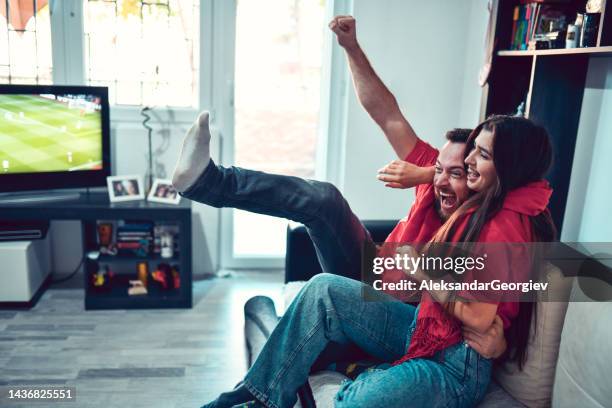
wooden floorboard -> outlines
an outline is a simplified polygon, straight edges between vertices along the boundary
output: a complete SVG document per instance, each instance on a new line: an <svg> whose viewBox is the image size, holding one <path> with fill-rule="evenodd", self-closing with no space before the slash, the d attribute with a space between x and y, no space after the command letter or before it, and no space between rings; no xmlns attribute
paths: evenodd
<svg viewBox="0 0 612 408"><path fill-rule="evenodd" d="M280 306L283 275L278 272L240 272L226 278L194 281L194 309L91 311L84 311L84 292L82 288L52 288L46 291L34 309L27 311L0 311L0 386L47 385L76 387L77 403L22 404L6 405L2 407L92 407L170 408L199 407L236 384L246 373L246 357L243 333L243 305L253 295L269 295Z"/></svg>

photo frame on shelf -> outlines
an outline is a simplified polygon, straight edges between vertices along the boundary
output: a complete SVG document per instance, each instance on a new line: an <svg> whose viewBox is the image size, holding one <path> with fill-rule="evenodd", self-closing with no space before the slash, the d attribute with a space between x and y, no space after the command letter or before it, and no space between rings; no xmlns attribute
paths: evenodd
<svg viewBox="0 0 612 408"><path fill-rule="evenodd" d="M110 202L120 202L144 200L145 196L143 185L142 177L138 175L130 175L126 176L115 176L107 177L107 182L109 198Z"/></svg>
<svg viewBox="0 0 612 408"><path fill-rule="evenodd" d="M180 201L181 197L173 186L171 180L167 179L155 179L152 185L148 195L147 200L153 202L178 205Z"/></svg>

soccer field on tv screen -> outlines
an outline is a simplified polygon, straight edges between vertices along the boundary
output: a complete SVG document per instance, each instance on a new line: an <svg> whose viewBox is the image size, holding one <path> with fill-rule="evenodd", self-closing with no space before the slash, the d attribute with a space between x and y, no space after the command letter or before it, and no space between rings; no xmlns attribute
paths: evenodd
<svg viewBox="0 0 612 408"><path fill-rule="evenodd" d="M102 150L101 107L99 98L92 95L0 95L0 173L15 173L60 172L82 170L96 170L102 168Z"/></svg>

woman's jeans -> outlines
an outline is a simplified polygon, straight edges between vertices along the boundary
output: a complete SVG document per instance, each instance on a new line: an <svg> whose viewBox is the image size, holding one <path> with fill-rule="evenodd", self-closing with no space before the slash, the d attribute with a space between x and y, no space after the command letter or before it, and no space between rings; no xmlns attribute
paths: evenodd
<svg viewBox="0 0 612 408"><path fill-rule="evenodd" d="M358 281L330 274L319 274L312 278L297 296L281 319L245 378L244 385L265 407L293 407L297 399L296 394L299 387L306 382L310 369L322 351L332 342L343 344L353 344L385 363L363 373L354 381L345 380L335 398L335 406L351 408L436 407L468 407L476 405L482 398L488 386L491 373L491 361L483 358L463 342L443 350L430 359L413 359L396 366L389 364L405 354L415 327L417 308L401 302ZM369 301L363 301L363 291L369 291L368 296Z"/></svg>
<svg viewBox="0 0 612 408"><path fill-rule="evenodd" d="M308 229L324 273L311 279L288 308L245 378L245 386L265 406L278 408L293 407L297 399L297 391L307 380L311 368L325 348L332 343L355 345L372 356L387 363L361 374L355 381L346 381L336 396L336 407L438 407L466 407L475 405L483 396L490 379L491 363L463 343L452 346L429 359L415 359L396 366L388 364L405 355L416 323L417 308L399 301L357 281L340 276L361 266L361 250L373 247L370 236L339 191L332 184L232 167L222 168L211 161L199 179L182 196L216 207L231 207L293 220L304 224Z"/></svg>
<svg viewBox="0 0 612 408"><path fill-rule="evenodd" d="M215 207L229 207L272 216L284 218L304 224L313 242L319 262L324 272L347 276L361 268L362 252L371 253L374 246L368 232L354 213L340 192L333 184L289 176L272 174L235 167L225 168L217 165L211 160L199 179L181 195L189 199Z"/></svg>

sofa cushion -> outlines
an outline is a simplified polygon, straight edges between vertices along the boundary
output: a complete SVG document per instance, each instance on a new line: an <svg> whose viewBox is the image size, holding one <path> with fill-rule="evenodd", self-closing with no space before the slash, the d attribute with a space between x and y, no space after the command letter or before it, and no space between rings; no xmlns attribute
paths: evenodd
<svg viewBox="0 0 612 408"><path fill-rule="evenodd" d="M555 380L552 406L559 408L572 407L598 408L609 407L612 400L612 382L609 377L612 364L612 301L602 302L589 301L581 290L580 285L576 284L572 292L571 302L568 308L561 340L560 351ZM581 281L592 278L580 277ZM607 285L601 281L599 285ZM611 289L609 283L606 288Z"/></svg>
<svg viewBox="0 0 612 408"><path fill-rule="evenodd" d="M547 301L540 296L536 308L537 318L532 321L532 334L529 341L527 351L527 359L522 371L518 369L518 364L514 362L508 362L495 370L493 375L497 382L512 396L530 408L550 406L556 366L563 323L568 305L567 301ZM557 300L569 297L573 279L565 277L558 268L548 262L545 271L550 293L555 293L554 299ZM536 331L533 337L534 324Z"/></svg>
<svg viewBox="0 0 612 408"><path fill-rule="evenodd" d="M521 403L515 399L502 388L494 381L491 382L483 399L477 408L524 408L525 406Z"/></svg>

